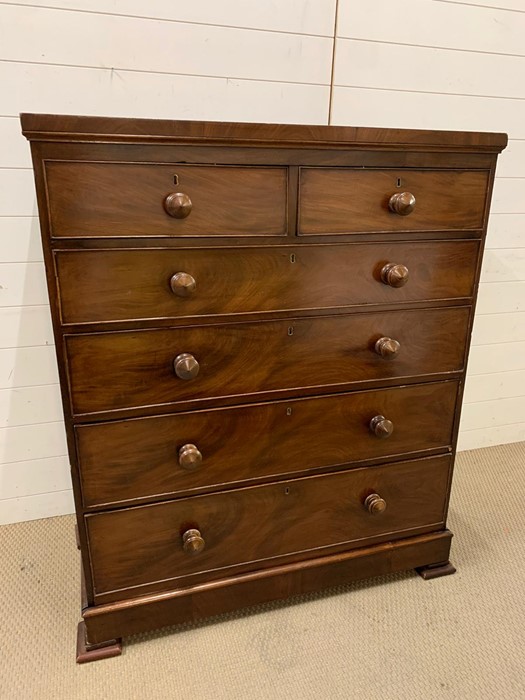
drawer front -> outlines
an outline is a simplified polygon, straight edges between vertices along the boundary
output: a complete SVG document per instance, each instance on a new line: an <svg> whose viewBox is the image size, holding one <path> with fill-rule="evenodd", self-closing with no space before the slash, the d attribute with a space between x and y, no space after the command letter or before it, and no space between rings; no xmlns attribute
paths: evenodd
<svg viewBox="0 0 525 700"><path fill-rule="evenodd" d="M394 303L472 297L479 245L477 241L329 245L209 250L128 250L62 251L55 253L61 294L61 311L64 324L104 321L300 310L314 308L331 308L365 304ZM383 270L390 263L401 265L408 270L408 282L400 287L390 286Z"/></svg>
<svg viewBox="0 0 525 700"><path fill-rule="evenodd" d="M415 311L397 311L312 318L146 331L134 331L66 336L66 340L73 410L77 415L137 407L153 407L176 403L242 396L244 400L261 398L260 393L323 387L329 392L337 391L354 382L379 382L391 379L459 371L463 369L469 307ZM384 357L376 352L377 341L385 337L398 341L400 349L395 356ZM383 351L393 350L394 343L387 343Z"/></svg>
<svg viewBox="0 0 525 700"><path fill-rule="evenodd" d="M210 487L220 488L225 484L281 475L322 467L395 456L430 449L447 449L451 444L458 382L443 382L324 397L302 399L80 426L76 430L84 504L88 507L141 498L172 494Z"/></svg>
<svg viewBox="0 0 525 700"><path fill-rule="evenodd" d="M285 235L287 230L287 169L280 167L200 166L147 164L58 162L47 162L45 171L50 213L51 235L57 237L187 236L236 236ZM165 198L172 194L181 194L171 205L174 216L167 213L168 203Z"/></svg>
<svg viewBox="0 0 525 700"><path fill-rule="evenodd" d="M220 578L226 568L257 562L257 567L276 563L277 558L300 554L300 558L320 555L334 548L349 549L407 534L438 529L443 525L450 463L450 456L445 456L373 468L353 470L219 493L86 516L88 535L95 589L97 594L158 582L165 588L170 588L174 578L180 586L198 573L202 579ZM204 542L204 550L190 555L183 548L183 535L190 529L198 530ZM364 504L366 497L376 493L386 504L385 510L371 514Z"/></svg>
<svg viewBox="0 0 525 700"><path fill-rule="evenodd" d="M347 233L477 229L482 229L488 183L488 171L361 170L330 168L302 168L300 178L299 235L343 234ZM415 208L409 215L401 215L390 210L389 201L393 194L407 192L415 196Z"/></svg>

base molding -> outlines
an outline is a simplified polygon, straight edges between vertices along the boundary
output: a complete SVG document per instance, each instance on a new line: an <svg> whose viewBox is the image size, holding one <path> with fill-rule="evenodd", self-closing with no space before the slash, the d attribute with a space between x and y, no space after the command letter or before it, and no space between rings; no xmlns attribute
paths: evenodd
<svg viewBox="0 0 525 700"><path fill-rule="evenodd" d="M84 622L78 623L77 636L76 662L80 664L111 657L118 656L122 653L122 643L120 639L114 639L103 643L95 644L88 643L86 633L86 627Z"/></svg>
<svg viewBox="0 0 525 700"><path fill-rule="evenodd" d="M456 569L449 560L435 564L431 564L421 567L416 567L417 573L425 580L431 580L436 578L453 574L456 572Z"/></svg>
<svg viewBox="0 0 525 700"><path fill-rule="evenodd" d="M200 619L302 594L314 592L353 581L448 561L452 534L448 529L436 532L412 537L345 552L283 565L180 589L85 608L82 612L90 645L104 644L111 640L167 626Z"/></svg>

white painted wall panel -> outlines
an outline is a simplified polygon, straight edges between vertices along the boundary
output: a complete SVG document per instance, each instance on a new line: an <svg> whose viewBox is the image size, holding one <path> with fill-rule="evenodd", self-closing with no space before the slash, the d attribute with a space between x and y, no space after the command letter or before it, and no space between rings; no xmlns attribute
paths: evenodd
<svg viewBox="0 0 525 700"><path fill-rule="evenodd" d="M98 12L111 15L121 15L142 18L155 18L181 22L202 23L210 25L229 26L327 36L333 37L335 6L335 0L324 0L320 3L316 0L266 0L254 2L243 0L198 0L198 2L173 2L173 0L157 0L147 5L141 0L62 0L55 2L49 0L24 0L9 4L48 7L52 6L67 10L82 10L86 12Z"/></svg>
<svg viewBox="0 0 525 700"><path fill-rule="evenodd" d="M335 85L333 91L332 124L362 126L459 130L502 131L515 139L525 138L525 101L518 99L505 99L458 95L390 89L388 78L385 76L383 88L354 88Z"/></svg>
<svg viewBox="0 0 525 700"><path fill-rule="evenodd" d="M22 169L0 169L0 217L5 216L9 217L18 216L34 216L37 212L36 197L34 189L33 171Z"/></svg>
<svg viewBox="0 0 525 700"><path fill-rule="evenodd" d="M70 489L62 491L57 491L35 495L26 496L19 498L0 500L0 525L5 524L22 521L32 520L68 514L74 512L74 504L72 491Z"/></svg>
<svg viewBox="0 0 525 700"><path fill-rule="evenodd" d="M365 3L352 0L339 0L338 25L338 36L348 38L379 42L394 42L393 30L395 26L395 42L401 44L426 46L475 51L502 53L524 55L525 15L494 10L488 13L485 8L465 6L461 4L447 4L426 0L405 0L401 3L381 0L369 0Z"/></svg>
<svg viewBox="0 0 525 700"><path fill-rule="evenodd" d="M0 455L2 463L8 463L35 460L51 457L64 457L67 453L65 431L63 421L58 422L6 428L0 428Z"/></svg>
<svg viewBox="0 0 525 700"><path fill-rule="evenodd" d="M461 419L461 429L470 430L515 424L519 419L525 415L525 396L500 399L493 401L484 401L465 404L463 407Z"/></svg>
<svg viewBox="0 0 525 700"><path fill-rule="evenodd" d="M476 313L482 314L509 313L519 311L525 311L525 282L501 282L503 283L480 284L476 309Z"/></svg>
<svg viewBox="0 0 525 700"><path fill-rule="evenodd" d="M523 71L524 61L523 57L468 52L437 48L431 48L342 39L337 39L336 62L334 73L334 84L354 87L381 88L428 93L462 94L495 97L522 98L523 84L516 76Z"/></svg>
<svg viewBox="0 0 525 700"><path fill-rule="evenodd" d="M43 256L39 224L38 218L34 216L0 216L0 259L2 263L23 262L37 262L43 260ZM34 187L26 178L23 182L23 187L27 197L36 202ZM7 199L4 205L8 208ZM9 181L9 175L4 179Z"/></svg>
<svg viewBox="0 0 525 700"><path fill-rule="evenodd" d="M13 306L46 304L48 299L44 266L42 262L29 262L27 263L0 263L0 307L6 307Z"/></svg>
<svg viewBox="0 0 525 700"><path fill-rule="evenodd" d="M44 345L54 345L54 340L49 305L39 306L9 307L0 308L0 348L4 349L22 347Z"/></svg>
<svg viewBox="0 0 525 700"><path fill-rule="evenodd" d="M472 337L472 345L481 345L495 343L504 343L518 341L525 341L525 312L518 312L516 313L482 314L476 312Z"/></svg>
<svg viewBox="0 0 525 700"><path fill-rule="evenodd" d="M51 385L35 386L0 390L0 428L52 422L63 420L63 414L59 388L58 384Z"/></svg>
<svg viewBox="0 0 525 700"><path fill-rule="evenodd" d="M322 84L330 84L332 48L332 38L192 24L101 14L71 12L64 18L64 12L55 9L0 5L0 47L3 60L78 66L97 66L110 69L205 76L227 76L232 78ZM64 32L64 19L68 22Z"/></svg>
<svg viewBox="0 0 525 700"><path fill-rule="evenodd" d="M493 213L514 213L521 214L525 213L525 176L517 178L496 178L494 185L492 208Z"/></svg>
<svg viewBox="0 0 525 700"><path fill-rule="evenodd" d="M525 247L525 214L497 214L491 213L489 220L486 247L491 249L498 248L521 248Z"/></svg>
<svg viewBox="0 0 525 700"><path fill-rule="evenodd" d="M29 347L0 349L0 388L13 388L58 383L58 377L55 350L54 346L38 346L36 347Z"/></svg>
<svg viewBox="0 0 525 700"><path fill-rule="evenodd" d="M504 343L495 343L471 347L468 368L469 376L480 375L493 374L495 370L502 372L525 370L525 342L521 341Z"/></svg>
<svg viewBox="0 0 525 700"><path fill-rule="evenodd" d="M517 281L525 281L525 248L516 249L508 248L506 249L490 249L485 251L481 280L486 283L496 282Z"/></svg>
<svg viewBox="0 0 525 700"><path fill-rule="evenodd" d="M461 430L459 435L458 444L458 450L462 451L502 444L525 441L525 422L516 423L516 424L486 428L481 428L473 430Z"/></svg>
<svg viewBox="0 0 525 700"><path fill-rule="evenodd" d="M523 177L525 158L525 140L513 140L511 139L506 150L499 156L497 168L497 177ZM523 41L525 48L525 37Z"/></svg>
<svg viewBox="0 0 525 700"><path fill-rule="evenodd" d="M433 1L454 5L458 4L465 5L471 5L475 7L485 8L486 10L491 11L495 8L500 9L514 10L518 12L524 12L523 0L435 0Z"/></svg>
<svg viewBox="0 0 525 700"><path fill-rule="evenodd" d="M0 119L0 163L2 168L18 168L20 167L31 168L31 161L30 150L27 146L27 142L21 133L18 118L3 116Z"/></svg>
<svg viewBox="0 0 525 700"><path fill-rule="evenodd" d="M4 63L0 62L0 84L10 85L10 90L0 90L0 115L14 115L26 111L53 113L140 117L175 119L206 119L220 121L230 121L300 123L327 123L330 86L307 85L249 80L237 80L226 76L214 78L113 70L106 68L80 68L40 64Z"/></svg>
<svg viewBox="0 0 525 700"><path fill-rule="evenodd" d="M67 490L71 488L71 483L69 461L67 456L50 458L12 463L0 465L0 488L5 499L11 499L40 494Z"/></svg>
<svg viewBox="0 0 525 700"><path fill-rule="evenodd" d="M491 374L477 375L470 375L467 379L464 395L464 403L469 404L505 398L520 397L525 396L525 370L497 372Z"/></svg>

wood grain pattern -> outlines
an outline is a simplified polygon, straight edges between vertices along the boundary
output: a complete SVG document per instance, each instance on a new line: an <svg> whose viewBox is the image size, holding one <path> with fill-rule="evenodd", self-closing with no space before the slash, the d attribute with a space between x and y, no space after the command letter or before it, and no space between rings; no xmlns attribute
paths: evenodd
<svg viewBox="0 0 525 700"><path fill-rule="evenodd" d="M298 231L300 235L329 234L349 234L354 232L465 229L477 229L483 226L486 193L488 182L488 171L471 171L359 170L301 168L300 197ZM414 211L406 217L390 212L388 204L393 193L408 191L414 195L416 200Z"/></svg>
<svg viewBox="0 0 525 700"><path fill-rule="evenodd" d="M55 254L61 294L61 310L63 322L70 323L215 315L336 308L364 304L393 304L405 302L472 297L479 245L478 241L432 242L387 244L307 245L254 248L151 250L60 251ZM385 264L394 261L409 267L409 280L403 288L393 288L381 281L380 273ZM195 290L186 296L177 296L170 287L170 279L177 273L189 274L196 284Z"/></svg>
<svg viewBox="0 0 525 700"><path fill-rule="evenodd" d="M247 168L232 166L206 166L118 163L46 162L46 180L50 211L51 235L56 237L180 236L232 236L285 235L287 228L287 173L285 168ZM192 199L192 212L186 219L176 219L168 215L163 205L166 196L174 192L182 192Z"/></svg>
<svg viewBox="0 0 525 700"><path fill-rule="evenodd" d="M379 460L420 450L445 449L451 444L453 419L457 390L457 382L445 382L315 398L309 398L137 419L76 427L84 505L94 507L145 498L164 498L177 493L188 494L242 485L247 481L281 478L293 473L368 460ZM178 464L178 451L185 444L195 444L202 455L202 462L189 472ZM370 420L380 413L393 423L393 434L387 439L378 439L369 428Z"/></svg>
<svg viewBox="0 0 525 700"><path fill-rule="evenodd" d="M77 415L137 407L159 406L227 397L262 400L261 391L272 399L272 392L302 390L323 387L328 391L340 391L356 382L378 382L390 379L461 371L463 366L469 308L460 307L452 309L435 309L299 319L147 331L90 334L66 337L73 409ZM200 371L195 380L183 381L174 376L173 363L178 354L190 352L199 361ZM374 350L375 342L382 336L394 337L402 346L394 360L383 359Z"/></svg>
<svg viewBox="0 0 525 700"><path fill-rule="evenodd" d="M120 636L381 573L442 563L449 559L451 534L445 528L467 352L496 162L507 135L263 124L224 124L39 115L22 115L23 130L32 143L44 253L65 412L81 550L86 574L84 617L90 644L98 645ZM15 214L33 214L30 201L17 199ZM497 196L502 210L512 183Z"/></svg>
<svg viewBox="0 0 525 700"><path fill-rule="evenodd" d="M449 555L452 534L445 530L360 548L327 556L322 556L251 572L202 584L198 588L192 587L171 590L165 593L148 594L124 601L101 604L88 608L83 612L90 639L101 641L110 640L118 634L128 635L182 622L195 621L208 616L235 610L267 601L283 599L293 595L305 594L331 587L340 586L352 581L414 568L426 563L446 560Z"/></svg>
<svg viewBox="0 0 525 700"><path fill-rule="evenodd" d="M89 543L96 592L101 593L152 583L161 583L160 588L165 590L177 585L189 584L193 574L200 574L199 581L217 578L221 570L226 576L230 567L257 561L257 568L265 567L263 561L271 559L276 565L281 557L301 552L301 559L317 555L335 546L351 549L366 544L366 540L381 541L411 530L421 533L442 527L451 457L444 456L422 460L294 480L123 510L86 516ZM187 556L182 547L181 536L189 528L198 528L207 543L198 556ZM363 505L366 496L374 492L381 494L387 504L386 511L372 516Z"/></svg>
<svg viewBox="0 0 525 700"><path fill-rule="evenodd" d="M352 145L385 150L405 150L409 147L433 151L451 150L456 151L500 152L507 144L507 135L502 133L487 133L468 131L437 131L410 129L399 129L293 124L269 124L172 120L78 116L23 113L21 119L23 134L31 140L122 142L200 143L212 144L224 142L231 146L232 140L237 145L264 144L275 148L283 145L328 146L341 145L347 147Z"/></svg>

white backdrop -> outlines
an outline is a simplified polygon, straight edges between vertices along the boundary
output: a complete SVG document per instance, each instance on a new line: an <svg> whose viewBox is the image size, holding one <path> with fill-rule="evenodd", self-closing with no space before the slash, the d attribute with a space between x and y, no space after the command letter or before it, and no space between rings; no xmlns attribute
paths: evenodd
<svg viewBox="0 0 525 700"><path fill-rule="evenodd" d="M460 436L460 450L525 439L525 131L525 5L523 0L384 0L197 0L190 2L126 0L35 0L0 3L0 523L73 512L68 465L28 143L20 134L18 115L21 111L145 117L507 131L511 140L499 164L472 348Z"/></svg>

